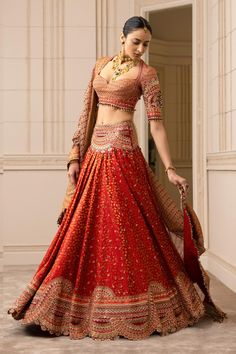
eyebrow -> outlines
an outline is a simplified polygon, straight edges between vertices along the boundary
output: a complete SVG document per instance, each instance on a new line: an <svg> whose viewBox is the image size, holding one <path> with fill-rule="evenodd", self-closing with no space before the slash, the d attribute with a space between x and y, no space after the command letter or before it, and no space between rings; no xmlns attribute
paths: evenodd
<svg viewBox="0 0 236 354"><path fill-rule="evenodd" d="M141 41L141 39L137 38L133 38L133 39ZM150 40L145 40L147 41L143 41L146 42L150 42Z"/></svg>

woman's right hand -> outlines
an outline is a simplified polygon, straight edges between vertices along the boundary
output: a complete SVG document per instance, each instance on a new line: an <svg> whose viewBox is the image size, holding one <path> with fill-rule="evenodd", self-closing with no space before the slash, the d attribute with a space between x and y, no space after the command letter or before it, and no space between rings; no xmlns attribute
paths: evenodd
<svg viewBox="0 0 236 354"><path fill-rule="evenodd" d="M71 184L76 185L77 183L77 182L79 175L80 168L79 166L79 162L77 161L71 161L69 166L68 175L69 179L71 183Z"/></svg>

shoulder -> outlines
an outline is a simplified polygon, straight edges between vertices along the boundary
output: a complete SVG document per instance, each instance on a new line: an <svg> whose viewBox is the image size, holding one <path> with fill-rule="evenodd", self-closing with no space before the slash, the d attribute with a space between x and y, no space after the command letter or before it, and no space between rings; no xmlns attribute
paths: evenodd
<svg viewBox="0 0 236 354"><path fill-rule="evenodd" d="M110 56L102 56L104 57L99 57L96 61L95 66L95 70L97 71L101 70L102 67L106 65L106 63L110 61L113 58Z"/></svg>
<svg viewBox="0 0 236 354"><path fill-rule="evenodd" d="M154 67L147 64L143 61L142 71L141 80L143 79L144 80L149 80L153 78L156 78L157 74L157 69Z"/></svg>

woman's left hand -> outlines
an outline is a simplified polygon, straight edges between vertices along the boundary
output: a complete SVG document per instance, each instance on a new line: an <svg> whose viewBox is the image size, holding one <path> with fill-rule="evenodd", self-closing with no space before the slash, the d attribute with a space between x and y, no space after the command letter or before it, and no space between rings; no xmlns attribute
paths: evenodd
<svg viewBox="0 0 236 354"><path fill-rule="evenodd" d="M180 187L182 186L184 190L185 196L187 196L188 188L189 187L188 183L186 179L180 176L173 170L168 170L167 173L168 178L170 182L174 184L175 186Z"/></svg>

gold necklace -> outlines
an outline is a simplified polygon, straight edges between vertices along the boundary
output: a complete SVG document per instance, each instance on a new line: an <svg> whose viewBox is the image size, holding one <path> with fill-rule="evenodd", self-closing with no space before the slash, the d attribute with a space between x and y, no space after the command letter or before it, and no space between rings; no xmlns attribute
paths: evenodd
<svg viewBox="0 0 236 354"><path fill-rule="evenodd" d="M112 70L114 70L111 80L113 81L115 80L121 75L128 72L132 67L136 66L139 60L134 60L129 57L130 56L124 55L123 56L122 51L120 51L118 55L111 61L113 61ZM123 67L121 69L120 65L123 63L121 62L127 62L127 64Z"/></svg>

